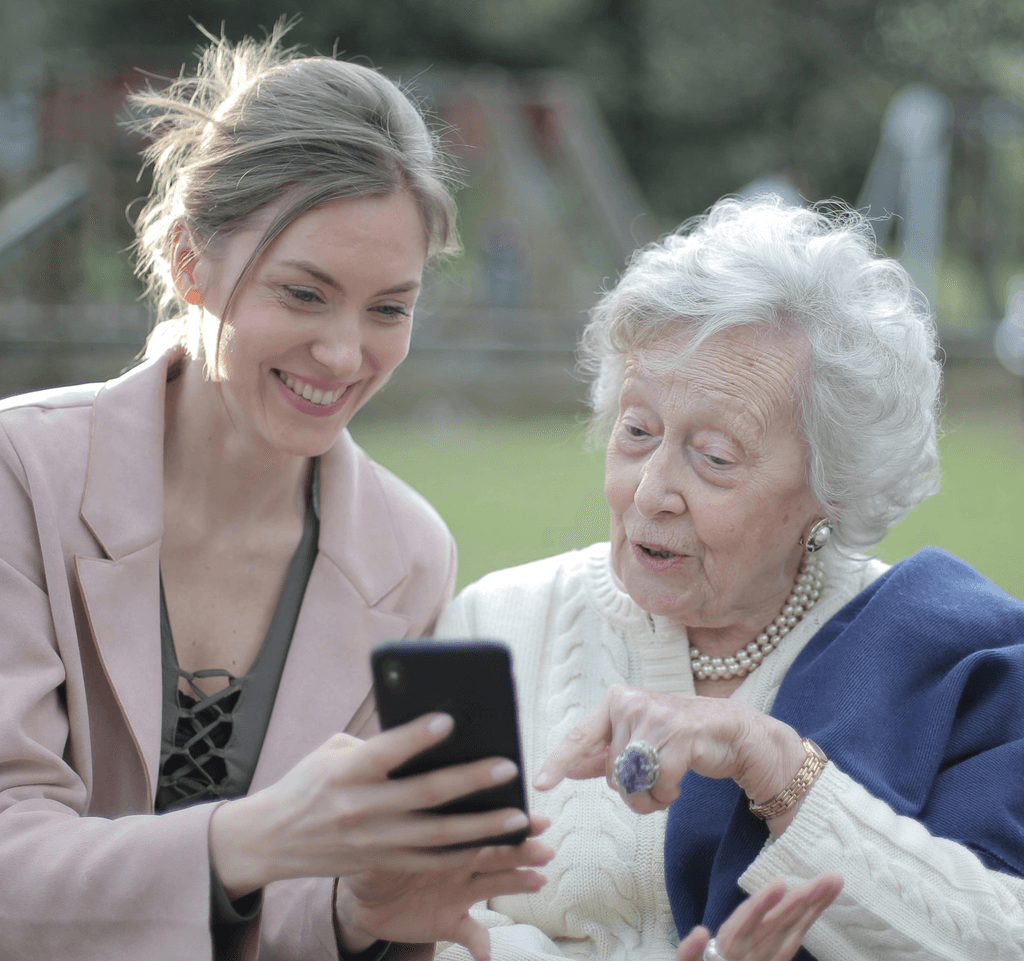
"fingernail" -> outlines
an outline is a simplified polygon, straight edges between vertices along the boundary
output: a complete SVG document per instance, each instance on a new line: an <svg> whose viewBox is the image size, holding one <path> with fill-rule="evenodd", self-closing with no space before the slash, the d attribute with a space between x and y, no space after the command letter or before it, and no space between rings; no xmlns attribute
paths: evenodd
<svg viewBox="0 0 1024 961"><path fill-rule="evenodd" d="M439 737L450 732L454 725L454 720L451 715L444 713L438 713L432 718L428 724L428 731L434 736Z"/></svg>
<svg viewBox="0 0 1024 961"><path fill-rule="evenodd" d="M533 781L533 786L539 790L545 790L553 786L554 782L550 774L542 770L535 777Z"/></svg>
<svg viewBox="0 0 1024 961"><path fill-rule="evenodd" d="M495 782L504 782L514 777L518 770L517 766L511 761L507 759L503 759L492 766L490 774Z"/></svg>
<svg viewBox="0 0 1024 961"><path fill-rule="evenodd" d="M521 829L527 826L529 822L527 816L522 812L518 812L506 819L504 823L504 830L509 832Z"/></svg>

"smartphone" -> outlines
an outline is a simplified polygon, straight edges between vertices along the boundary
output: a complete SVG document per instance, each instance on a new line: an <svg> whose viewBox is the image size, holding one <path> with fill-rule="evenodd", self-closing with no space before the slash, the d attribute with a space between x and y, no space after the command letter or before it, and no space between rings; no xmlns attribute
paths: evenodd
<svg viewBox="0 0 1024 961"><path fill-rule="evenodd" d="M389 729L434 711L448 712L454 719L454 729L447 739L392 770L388 777L399 778L490 757L507 757L517 765L520 775L511 781L455 800L433 810L437 813L473 813L503 808L518 808L528 814L511 655L507 645L490 640L446 641L423 639L380 644L371 652L371 664L377 709L382 729ZM467 843L458 847L521 843L530 834L527 827L520 831Z"/></svg>

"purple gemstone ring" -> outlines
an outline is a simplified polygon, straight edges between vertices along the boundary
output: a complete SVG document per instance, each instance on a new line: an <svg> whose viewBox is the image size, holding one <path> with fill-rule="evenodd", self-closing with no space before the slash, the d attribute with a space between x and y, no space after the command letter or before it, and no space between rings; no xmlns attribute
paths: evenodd
<svg viewBox="0 0 1024 961"><path fill-rule="evenodd" d="M631 741L616 759L614 767L614 779L623 792L628 795L639 794L650 790L657 781L660 771L660 764L657 750L646 741Z"/></svg>

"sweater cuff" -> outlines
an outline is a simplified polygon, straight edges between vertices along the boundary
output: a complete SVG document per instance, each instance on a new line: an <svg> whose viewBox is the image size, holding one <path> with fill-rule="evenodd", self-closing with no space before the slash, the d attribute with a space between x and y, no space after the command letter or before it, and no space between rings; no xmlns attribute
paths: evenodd
<svg viewBox="0 0 1024 961"><path fill-rule="evenodd" d="M260 912L262 905L262 890L257 890L232 902L219 876L211 862L210 869L211 913L211 922L213 926L232 925L245 923L254 920Z"/></svg>
<svg viewBox="0 0 1024 961"><path fill-rule="evenodd" d="M790 885L801 883L825 871L832 871L843 874L848 865L834 846L822 844L823 836L835 834L831 827L839 796L852 781L830 760L803 799L799 811L780 838L769 839L757 857L739 879L740 886L749 893L759 890L772 880L781 877Z"/></svg>

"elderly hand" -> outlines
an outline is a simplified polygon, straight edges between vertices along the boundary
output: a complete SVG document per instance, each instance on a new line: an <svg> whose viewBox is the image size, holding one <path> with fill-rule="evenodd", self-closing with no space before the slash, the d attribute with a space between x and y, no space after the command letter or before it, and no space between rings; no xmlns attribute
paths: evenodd
<svg viewBox="0 0 1024 961"><path fill-rule="evenodd" d="M473 850L435 850L501 834L527 826L526 814L513 809L462 815L435 815L426 810L515 777L516 767L508 759L494 758L391 781L387 772L445 738L452 729L452 718L443 714L431 714L363 741L341 734L334 736L273 785L254 794L220 805L209 822L211 858L230 896L236 898L276 880L288 878L349 876L368 871L409 872L441 872L464 865L475 857ZM535 845L527 847L526 863L543 863Z"/></svg>
<svg viewBox="0 0 1024 961"><path fill-rule="evenodd" d="M338 893L337 910L346 950L360 951L377 938L399 942L450 941L464 945L477 961L485 961L489 956L489 936L486 928L470 916L468 909L472 904L498 896L536 891L547 881L542 875L524 868L546 864L554 854L551 848L534 839L515 847L499 846L478 849L467 862L446 871L394 873L375 871L341 880ZM534 817L531 826L535 837L551 824L548 818Z"/></svg>
<svg viewBox="0 0 1024 961"><path fill-rule="evenodd" d="M743 902L721 926L715 940L719 956L730 961L788 961L797 953L808 930L821 914L835 899L842 889L843 879L837 874L823 874L790 891L783 881L777 880ZM681 943L675 961L701 961L710 936L706 928L697 926Z"/></svg>
<svg viewBox="0 0 1024 961"><path fill-rule="evenodd" d="M679 782L690 768L705 777L734 779L753 801L764 802L787 787L807 756L800 737L791 727L746 705L727 699L657 693L616 686L607 691L598 707L579 723L550 755L534 779L537 790L549 790L565 777L577 779L605 776L612 787L618 788L613 776L615 760L631 741L646 741L659 753L660 775L650 791L634 794L622 793L627 804L641 814L667 808L679 794ZM774 835L780 835L795 814L795 809L767 824Z"/></svg>

